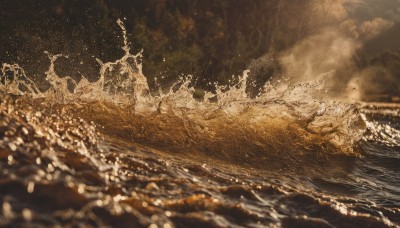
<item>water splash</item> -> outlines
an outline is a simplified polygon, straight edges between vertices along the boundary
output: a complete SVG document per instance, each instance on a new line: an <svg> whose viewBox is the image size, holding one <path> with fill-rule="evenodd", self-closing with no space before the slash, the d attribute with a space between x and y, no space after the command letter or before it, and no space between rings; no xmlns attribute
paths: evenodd
<svg viewBox="0 0 400 228"><path fill-rule="evenodd" d="M17 64L10 64L4 63L2 66L0 78L0 91L6 93L17 95L23 95L28 94L34 97L41 97L41 93L32 80L27 77L24 70Z"/></svg>
<svg viewBox="0 0 400 228"><path fill-rule="evenodd" d="M207 92L201 101L194 99L193 94L195 90L191 85L191 77L181 79L173 85L168 93L161 93L155 96L151 95L147 80L143 74L142 65L142 52L131 54L126 30L122 21L118 20L118 24L122 30L124 41L122 58L115 61L105 63L97 59L100 65L99 80L95 82L90 82L85 78L77 82L68 76L60 77L55 71L55 62L62 57L69 58L60 54L52 55L46 52L50 61L50 66L45 76L51 87L43 93L38 90L35 85L18 65L3 65L1 91L19 95L29 92L35 97L45 97L50 103L69 104L79 104L91 102L104 102L117 105L130 112L148 119L153 119L151 123L147 122L144 128L157 130L159 123L165 122L167 130L155 133L151 137L151 143L156 144L170 138L170 143L165 146L188 144L184 148L203 148L205 144L211 143L218 146L214 150L236 150L227 144L245 144L239 147L245 152L248 145L255 151L271 151L275 153L287 150L296 151L300 148L306 148L309 143L322 146L327 143L338 151L353 155L355 144L361 139L365 127L355 105L345 103L325 98L321 95L324 91L322 82L311 82L300 84L292 84L288 82L271 83L267 82L260 93L256 98L250 98L246 92L249 71L244 71L236 84L225 86L216 84L216 93ZM177 136L171 137L174 128L178 132ZM227 135L231 135L235 143L228 140ZM131 133L134 139L139 137L137 133ZM173 127L178 122L182 123L181 127ZM131 131L135 132L137 128L131 126ZM226 131L234 131L234 136ZM126 119L133 118L125 115ZM9 80L10 73L13 80ZM20 85L28 89L23 90Z"/></svg>

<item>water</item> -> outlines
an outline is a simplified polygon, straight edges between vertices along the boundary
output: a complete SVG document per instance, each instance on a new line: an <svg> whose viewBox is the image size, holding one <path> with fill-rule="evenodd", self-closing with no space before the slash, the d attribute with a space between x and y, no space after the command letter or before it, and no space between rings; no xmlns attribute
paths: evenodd
<svg viewBox="0 0 400 228"><path fill-rule="evenodd" d="M114 62L104 63L98 60L101 67L99 81L93 82L83 79L77 83L71 78L58 76L53 63L66 56L48 54L50 63L46 78L51 87L43 93L18 65L3 64L0 85L0 226L43 226L182 227L255 227L276 226L295 227L299 226L344 227L395 227L400 225L400 182L397 174L400 166L400 126L398 122L400 105L390 104L356 103L326 97L323 81L294 84L288 82L267 83L256 98L249 98L246 92L248 71L244 72L236 84L228 87L216 85L216 93L206 92L203 99L194 99L190 78L183 78L173 86L169 92L150 92L141 64L141 53L131 54L123 25L119 22L124 34L124 56Z"/></svg>

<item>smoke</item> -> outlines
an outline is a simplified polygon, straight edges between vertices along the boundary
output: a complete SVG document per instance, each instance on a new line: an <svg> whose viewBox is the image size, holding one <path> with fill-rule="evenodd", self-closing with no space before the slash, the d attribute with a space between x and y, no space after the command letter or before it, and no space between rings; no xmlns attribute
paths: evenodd
<svg viewBox="0 0 400 228"><path fill-rule="evenodd" d="M385 88L385 83L393 83L394 81L389 74L385 74L383 69L361 69L357 62L358 55L362 50L366 42L377 37L384 32L388 30L395 24L394 22L372 14L368 17L362 17L357 16L360 10L372 7L366 0L313 0L303 5L306 7L298 9L298 5L294 4L296 11L303 11L299 14L292 14L290 22L297 21L297 30L288 29L286 32L288 36L295 37L299 30L307 32L304 36L296 41L292 46L274 55L279 59L279 63L282 70L282 76L287 78L292 82L297 83L311 81L323 81L325 86L328 90L327 95L356 100L363 99L365 91L372 91L375 93L388 92L381 88ZM258 71L260 62L253 62L249 69ZM384 75L377 85L377 80L371 80L374 74ZM265 55L271 57L271 52Z"/></svg>

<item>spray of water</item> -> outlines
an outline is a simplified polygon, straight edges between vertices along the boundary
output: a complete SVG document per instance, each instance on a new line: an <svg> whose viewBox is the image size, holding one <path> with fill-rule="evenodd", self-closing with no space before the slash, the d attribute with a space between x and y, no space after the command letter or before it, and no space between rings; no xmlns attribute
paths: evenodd
<svg viewBox="0 0 400 228"><path fill-rule="evenodd" d="M47 54L51 63L45 77L52 87L46 91L41 93L18 65L3 64L0 90L4 93L10 93L15 95L28 94L35 98L43 98L52 103L71 105L91 104L80 110L80 114L98 122L111 132L126 132L125 137L154 145L167 146L172 149L201 151L222 156L230 156L234 153L239 157L247 156L260 157L267 153L279 156L286 153L290 158L306 152L327 150L334 153L357 154L356 144L362 137L365 127L356 105L323 97L325 89L322 81L293 84L289 82L266 83L257 98L250 98L246 92L249 71L244 71L237 84L226 86L216 85L216 93L207 92L202 100L193 99L194 88L190 86L190 77L179 81L166 93L155 95L150 94L146 78L143 74L141 61L142 53L131 54L125 28L122 21L118 20L124 39L124 56L116 61L104 63L100 60L100 76L98 81L90 82L84 78L78 82L69 77L61 77L55 73L55 63L62 55Z"/></svg>

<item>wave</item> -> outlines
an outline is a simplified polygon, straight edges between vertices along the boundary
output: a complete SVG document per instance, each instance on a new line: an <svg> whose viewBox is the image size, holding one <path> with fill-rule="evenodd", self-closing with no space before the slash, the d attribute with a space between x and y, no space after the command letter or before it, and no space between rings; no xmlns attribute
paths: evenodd
<svg viewBox="0 0 400 228"><path fill-rule="evenodd" d="M260 157L269 158L284 156L291 158L306 154L324 153L333 154L360 155L356 145L365 132L366 124L356 105L333 99L324 97L323 81L292 84L288 82L266 83L256 98L250 98L246 92L249 71L245 71L236 84L225 86L216 84L216 93L206 92L201 100L193 98L195 88L191 86L191 77L183 78L175 83L167 93L151 93L146 78L143 74L141 61L142 53L131 54L125 28L121 20L117 20L124 36L123 57L113 62L104 63L98 59L100 66L99 81L91 82L84 78L78 82L69 77L60 77L55 70L55 61L65 56L47 54L51 64L46 74L46 79L51 87L42 93L19 65L3 64L1 77L0 90L4 94L23 95L52 104L58 104L89 121L93 121L104 127L104 133L114 135L154 146L164 147L174 150L205 153L209 155L226 158Z"/></svg>

